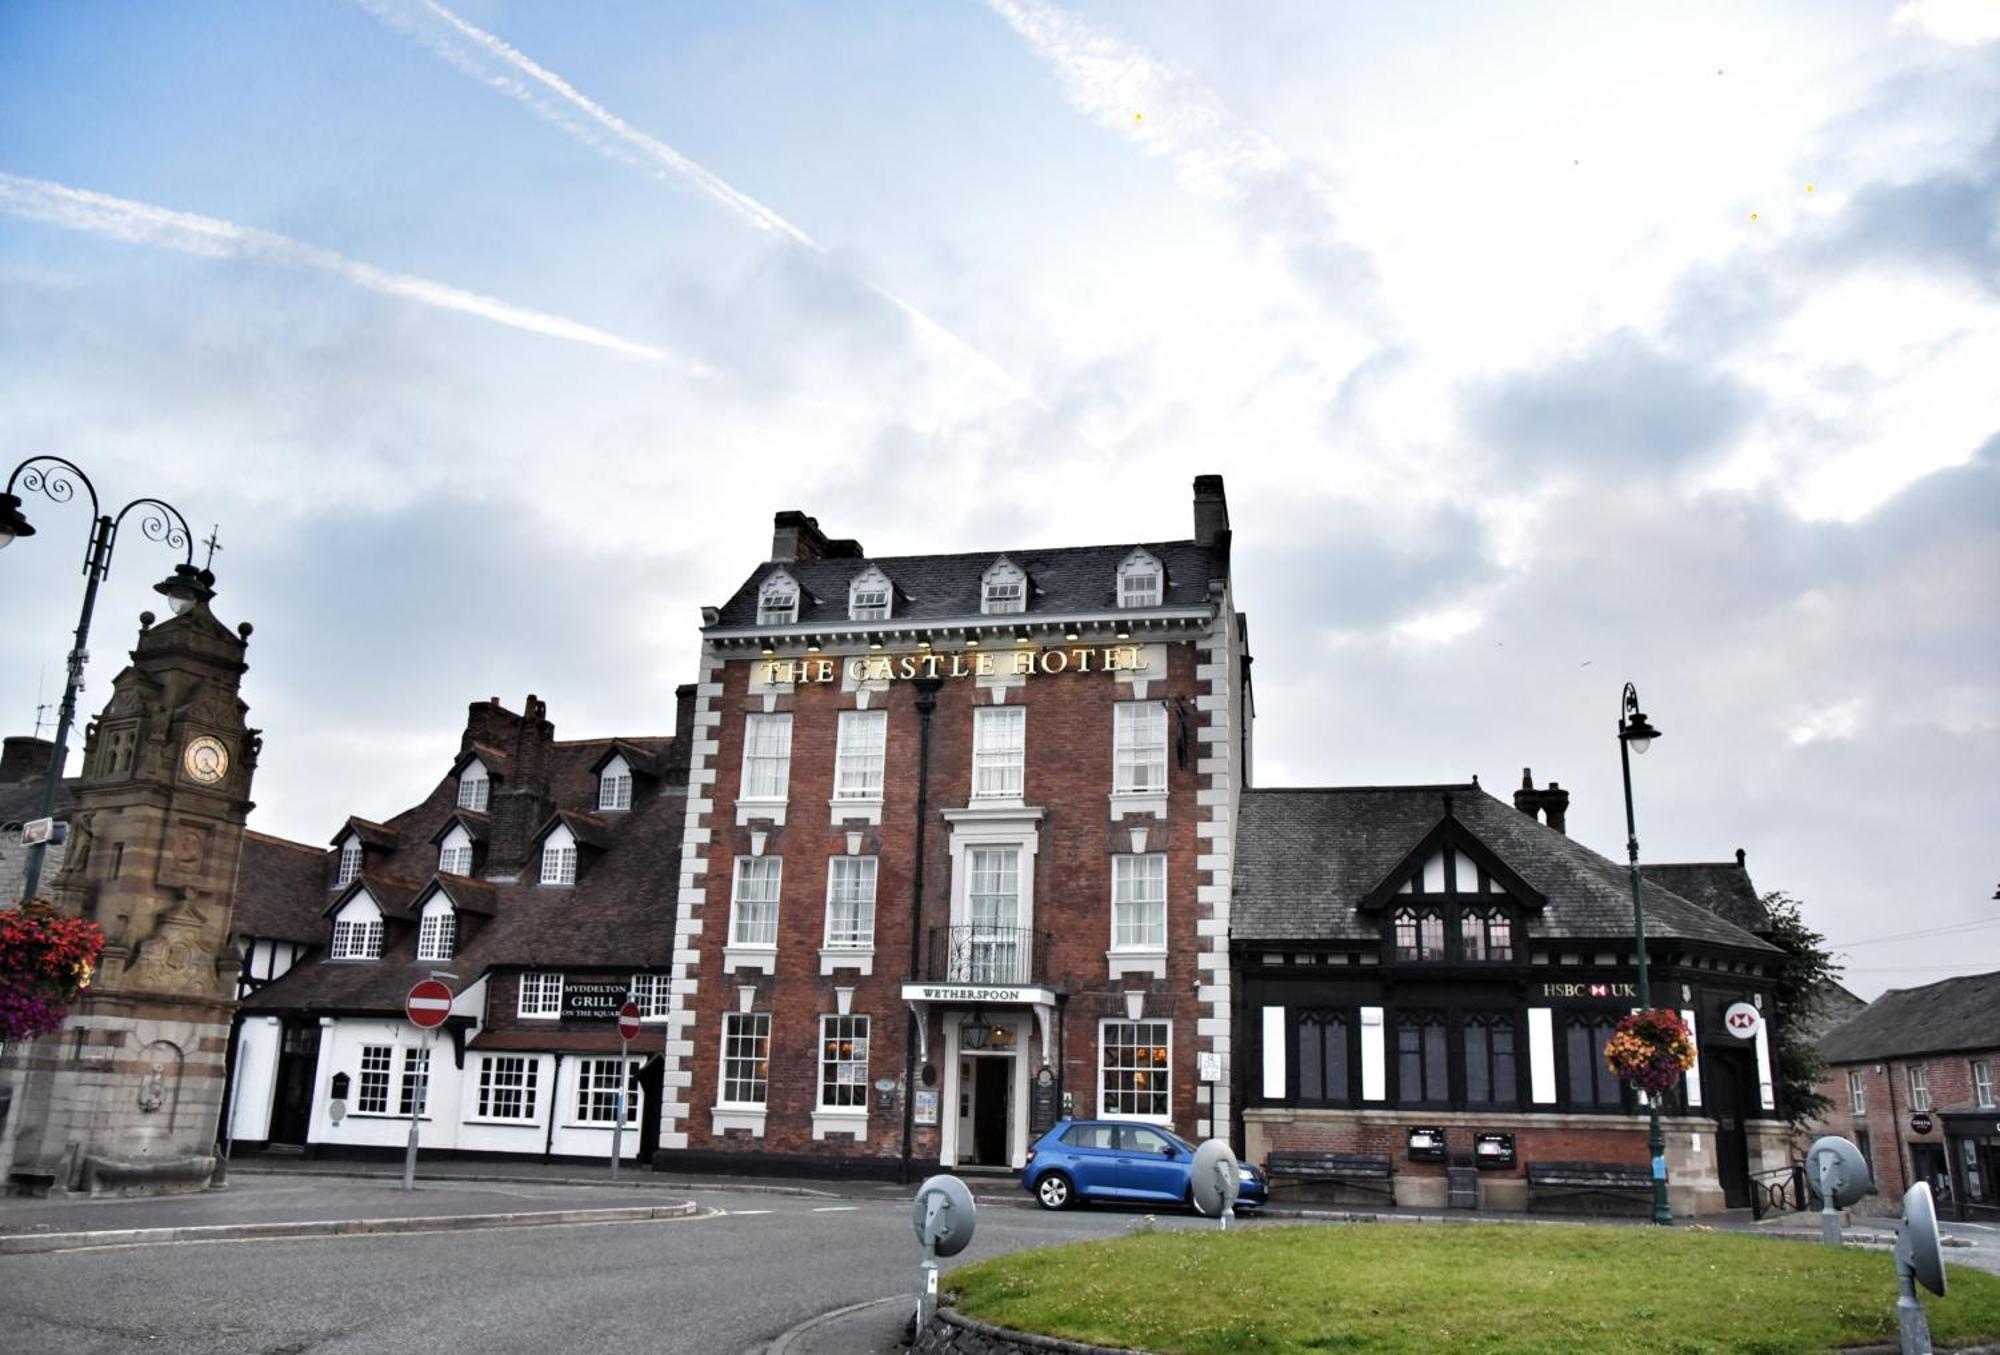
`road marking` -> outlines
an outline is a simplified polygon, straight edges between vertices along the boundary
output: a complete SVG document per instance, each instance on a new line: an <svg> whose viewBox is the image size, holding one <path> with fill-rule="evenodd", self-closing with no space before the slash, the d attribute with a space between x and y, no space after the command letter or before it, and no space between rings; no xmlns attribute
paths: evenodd
<svg viewBox="0 0 2000 1355"><path fill-rule="evenodd" d="M770 1214L774 1211L766 1209L756 1210L735 1210L725 1211L727 1216L734 1217L757 1216Z"/></svg>
<svg viewBox="0 0 2000 1355"><path fill-rule="evenodd" d="M853 1206L828 1206L816 1207L810 1212L854 1212L858 1210L858 1206Z"/></svg>

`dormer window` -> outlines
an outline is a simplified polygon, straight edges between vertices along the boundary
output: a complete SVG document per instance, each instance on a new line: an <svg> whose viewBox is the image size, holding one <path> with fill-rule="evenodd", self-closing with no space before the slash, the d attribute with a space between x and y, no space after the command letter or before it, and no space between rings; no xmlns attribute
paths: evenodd
<svg viewBox="0 0 2000 1355"><path fill-rule="evenodd" d="M856 578L850 586L849 617L854 620L888 620L892 613L892 586L886 576L878 569L871 567Z"/></svg>
<svg viewBox="0 0 2000 1355"><path fill-rule="evenodd" d="M490 783L486 766L475 758L469 762L460 774L456 802L458 808L484 813L488 808Z"/></svg>
<svg viewBox="0 0 2000 1355"><path fill-rule="evenodd" d="M333 888L338 889L351 884L360 874L362 858L362 847L358 838L351 834L341 842Z"/></svg>
<svg viewBox="0 0 2000 1355"><path fill-rule="evenodd" d="M1516 902L1500 881L1461 847L1445 841L1426 851L1394 894L1390 923L1395 959L1406 962L1437 961L1508 964L1518 960Z"/></svg>
<svg viewBox="0 0 2000 1355"><path fill-rule="evenodd" d="M540 883L544 885L572 886L576 878L577 851L574 839L567 828L559 826L550 832L542 843Z"/></svg>
<svg viewBox="0 0 2000 1355"><path fill-rule="evenodd" d="M796 582L787 574L782 571L774 574L764 582L759 594L757 621L759 625L794 624L798 620L799 592Z"/></svg>
<svg viewBox="0 0 2000 1355"><path fill-rule="evenodd" d="M1161 605L1164 593L1164 571L1158 560L1144 549L1133 551L1118 568L1118 604L1120 608L1153 607Z"/></svg>
<svg viewBox="0 0 2000 1355"><path fill-rule="evenodd" d="M379 960L382 954L383 924L380 910L365 892L361 892L342 909L333 922L329 959Z"/></svg>
<svg viewBox="0 0 2000 1355"><path fill-rule="evenodd" d="M615 756L599 771L599 791L598 810L603 811L625 811L630 809L632 796L632 774L629 766L622 756Z"/></svg>
<svg viewBox="0 0 2000 1355"><path fill-rule="evenodd" d="M983 614L1012 614L1026 611L1027 580L1023 571L1004 557L989 567L982 579L982 601L981 610Z"/></svg>
<svg viewBox="0 0 2000 1355"><path fill-rule="evenodd" d="M440 845L437 871L442 874L469 876L472 871L473 848L470 837L462 826L453 828Z"/></svg>
<svg viewBox="0 0 2000 1355"><path fill-rule="evenodd" d="M456 920L455 913L448 899L438 895L424 907L421 918L416 958L420 961L447 961L453 958L456 938Z"/></svg>

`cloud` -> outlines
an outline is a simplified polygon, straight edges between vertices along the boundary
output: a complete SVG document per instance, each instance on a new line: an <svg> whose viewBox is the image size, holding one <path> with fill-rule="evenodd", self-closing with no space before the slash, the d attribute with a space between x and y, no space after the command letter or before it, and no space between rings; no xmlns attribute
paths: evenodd
<svg viewBox="0 0 2000 1355"><path fill-rule="evenodd" d="M592 346L704 376L713 373L662 348L633 341L561 316L524 307L420 277L392 272L273 232L54 183L0 172L0 211L16 217L123 241L213 258L242 260L312 270L333 275L366 291L472 316L522 331Z"/></svg>
<svg viewBox="0 0 2000 1355"><path fill-rule="evenodd" d="M1952 45L1973 46L2000 40L2000 7L1991 0L1905 0L1892 15L1892 25L1898 28L1918 28L1933 37Z"/></svg>
<svg viewBox="0 0 2000 1355"><path fill-rule="evenodd" d="M1888 261L1939 274L1963 273L2000 295L2000 130L1996 130L1965 167L1941 171L1908 182L1868 184L1857 191L1831 231L1806 245L1806 258L1824 267L1849 270L1867 263Z"/></svg>
<svg viewBox="0 0 2000 1355"><path fill-rule="evenodd" d="M475 26L433 0L416 0L418 10L444 26L425 25L406 5L390 0L355 0L376 17L429 48L457 70L506 95L582 143L620 163L636 168L659 180L678 179L688 183L742 222L825 259L828 250L794 223L666 143L637 128L497 36ZM1034 398L1030 388L990 357L887 288L864 278L859 285L899 311L926 340L947 350L1015 397ZM487 62L497 62L507 70L495 72Z"/></svg>
<svg viewBox="0 0 2000 1355"><path fill-rule="evenodd" d="M1505 454L1509 464L1552 469L1629 473L1645 468L1671 468L1698 456L1718 454L1745 425L1757 406L1753 395L1734 378L1671 355L1632 330L1619 330L1579 352L1547 366L1472 384L1467 393L1468 421L1474 432Z"/></svg>
<svg viewBox="0 0 2000 1355"><path fill-rule="evenodd" d="M1334 212L1332 188L1314 168L1296 160L1267 135L1229 112L1218 95L1189 72L1163 62L1071 12L1041 0L988 0L989 7L1057 71L1066 98L1079 112L1137 144L1146 154L1168 159L1182 185L1203 196L1237 205L1248 233L1277 242L1296 273L1336 312L1352 316L1373 315L1377 304L1375 272L1366 254L1344 241Z"/></svg>

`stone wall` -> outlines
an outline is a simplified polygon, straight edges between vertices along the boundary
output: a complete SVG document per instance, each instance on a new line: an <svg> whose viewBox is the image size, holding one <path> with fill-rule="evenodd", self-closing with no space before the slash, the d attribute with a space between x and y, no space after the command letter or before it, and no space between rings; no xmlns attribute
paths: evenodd
<svg viewBox="0 0 2000 1355"><path fill-rule="evenodd" d="M1027 1352L1048 1355L1134 1355L1128 1348L1109 1348L1020 1332L992 1326L961 1315L951 1308L941 1307L933 1320L910 1346L914 1355L1023 1355Z"/></svg>

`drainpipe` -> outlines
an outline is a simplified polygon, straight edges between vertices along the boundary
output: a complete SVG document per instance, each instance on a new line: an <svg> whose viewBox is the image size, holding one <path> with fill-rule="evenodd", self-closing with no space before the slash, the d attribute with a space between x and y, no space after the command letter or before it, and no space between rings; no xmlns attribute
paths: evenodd
<svg viewBox="0 0 2000 1355"><path fill-rule="evenodd" d="M547 1165L552 1159L553 1135L557 1124L559 1108L560 1071L563 1058L562 1052L558 1051L554 1053L554 1067L551 1080L549 1102L549 1118L543 1162Z"/></svg>
<svg viewBox="0 0 2000 1355"><path fill-rule="evenodd" d="M928 757L932 720L943 679L928 677L914 680L916 708L919 719L919 757L910 916L910 941L909 978L915 980L920 973L926 829L928 813ZM911 1181L914 1122L914 1097L917 1079L916 1060L920 1017L917 1007L910 1007L906 1030L901 1149L899 1182L906 1184Z"/></svg>

